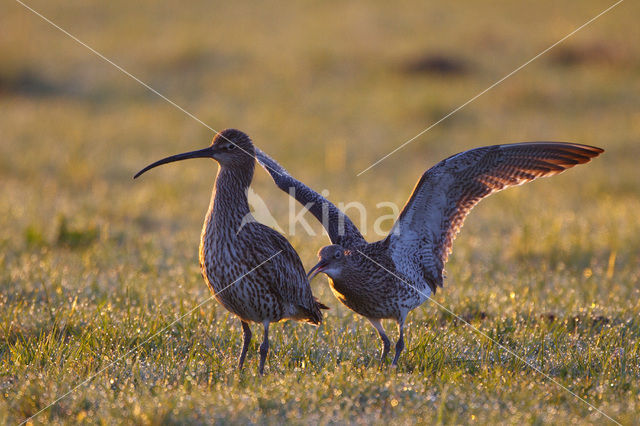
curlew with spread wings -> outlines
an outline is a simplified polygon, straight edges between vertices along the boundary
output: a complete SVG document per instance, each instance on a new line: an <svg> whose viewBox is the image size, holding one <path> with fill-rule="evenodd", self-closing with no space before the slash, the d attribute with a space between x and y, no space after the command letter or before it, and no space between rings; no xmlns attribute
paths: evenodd
<svg viewBox="0 0 640 426"><path fill-rule="evenodd" d="M331 202L292 176L274 160L258 149L256 155L259 162L269 173L279 188L288 193L308 209L324 226L333 244L320 249L318 264L309 272L310 278L321 272L328 276L333 294L346 306L367 318L377 330L383 343L381 365L389 352L390 342L381 323L381 319L394 319L398 323L399 335L392 365L397 364L398 358L404 347L403 328L407 314L422 303L443 284L444 267L452 248L452 244L470 210L485 197L511 186L520 185L540 177L552 176L577 165L586 163L603 152L601 148L578 144L557 142L528 142L475 148L447 158L426 171L421 177L388 236L380 241L368 243L350 219Z"/></svg>

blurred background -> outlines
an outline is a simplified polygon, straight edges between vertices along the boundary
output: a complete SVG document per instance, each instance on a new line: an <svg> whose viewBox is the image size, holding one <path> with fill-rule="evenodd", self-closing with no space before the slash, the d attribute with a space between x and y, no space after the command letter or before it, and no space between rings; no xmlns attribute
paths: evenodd
<svg viewBox="0 0 640 426"><path fill-rule="evenodd" d="M640 267L640 48L639 3L626 1L366 173L358 173L612 4L605 1L556 2L468 1L446 2L299 2L113 1L105 2L29 0L27 4L215 129L240 128L297 177L319 191L327 188L331 201L359 201L375 212L376 204L387 200L402 206L422 172L449 155L482 145L535 140L569 141L603 147L607 152L588 165L491 197L474 210L454 246L445 287L435 298L459 312L536 312L570 316L587 306L597 314L626 318L639 311L637 287ZM101 310L117 323L130 303L168 316L209 296L196 262L199 237L217 166L204 160L164 166L133 182L133 173L163 156L207 146L215 134L15 2L0 3L0 304L7 335L36 339L65 313L82 329ZM265 172L258 167L253 186L282 226L287 224L288 197L275 188ZM307 218L319 233L312 239L300 230L290 238L307 268L315 263L315 252L329 242L311 216ZM333 321L354 318L334 300L323 279L311 284L321 299L331 305ZM413 322L440 314L431 305L412 314ZM224 310L213 303L205 309L225 318ZM372 334L367 346L375 352L377 342ZM365 227L373 240L373 219Z"/></svg>

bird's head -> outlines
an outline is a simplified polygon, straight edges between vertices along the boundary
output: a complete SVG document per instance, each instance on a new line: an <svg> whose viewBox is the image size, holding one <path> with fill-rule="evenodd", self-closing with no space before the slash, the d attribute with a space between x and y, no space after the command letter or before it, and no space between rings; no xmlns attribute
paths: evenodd
<svg viewBox="0 0 640 426"><path fill-rule="evenodd" d="M216 160L224 168L245 167L250 167L254 164L255 150L252 142L248 135L236 129L226 129L216 135L209 147L203 149L170 156L155 162L147 166L138 172L133 178L136 178L151 169L160 165L193 158L210 158Z"/></svg>
<svg viewBox="0 0 640 426"><path fill-rule="evenodd" d="M318 253L319 262L308 272L308 279L311 280L318 274L322 272L332 278L336 278L340 276L347 261L347 257L349 253L346 249L339 245L330 245L322 248Z"/></svg>

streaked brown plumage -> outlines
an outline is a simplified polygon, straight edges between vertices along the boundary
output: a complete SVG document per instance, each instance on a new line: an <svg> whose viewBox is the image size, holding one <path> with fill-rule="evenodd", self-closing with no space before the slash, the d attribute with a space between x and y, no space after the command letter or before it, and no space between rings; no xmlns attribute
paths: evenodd
<svg viewBox="0 0 640 426"><path fill-rule="evenodd" d="M244 334L243 346L239 359L238 369L242 368L251 338L250 322L262 323L264 327L264 338L260 348L259 373L263 374L268 348L268 331L270 323L290 319L307 322L316 325L322 322L321 310L327 308L314 299L300 258L287 239L272 229L253 220L248 206L247 191L253 178L255 163L254 147L249 137L239 130L228 129L219 133L208 148L165 158L142 169L135 177L158 165L190 158L211 158L217 161L220 165L201 236L199 256L203 277L217 300L228 310L240 318Z"/></svg>
<svg viewBox="0 0 640 426"><path fill-rule="evenodd" d="M451 251L453 241L469 211L482 199L497 191L542 177L555 175L578 164L586 163L604 151L599 148L576 144L549 142L536 142L490 146L473 149L445 159L424 173L388 236L380 241L368 244L348 217L329 201L293 177L275 161L258 149L257 160L267 169L278 186L298 200L325 226L333 245L322 248L319 253L320 262L309 272L310 278L321 272L327 274L334 295L349 308L367 318L377 330L383 342L381 365L388 354L390 343L381 323L381 319L392 319L398 322L399 335L392 365L397 365L398 358L404 347L403 328L407 314L422 303L443 284L444 266Z"/></svg>

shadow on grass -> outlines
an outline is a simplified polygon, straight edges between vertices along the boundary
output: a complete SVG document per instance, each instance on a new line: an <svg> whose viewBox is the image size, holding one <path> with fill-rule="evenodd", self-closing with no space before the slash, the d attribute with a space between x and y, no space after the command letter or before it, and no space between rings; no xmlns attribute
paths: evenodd
<svg viewBox="0 0 640 426"><path fill-rule="evenodd" d="M590 42L592 43L572 44L557 47L552 53L550 51L549 62L556 65L564 67L573 67L585 65L599 65L618 66L625 65L629 60L628 56L621 46L609 44L601 42Z"/></svg>
<svg viewBox="0 0 640 426"><path fill-rule="evenodd" d="M77 91L72 89L72 83L63 84L52 80L37 71L30 69L24 69L17 72L6 75L0 75L0 94L7 96L43 97L62 96L68 96L77 95Z"/></svg>
<svg viewBox="0 0 640 426"><path fill-rule="evenodd" d="M446 77L455 77L469 74L472 70L472 66L466 59L449 54L435 53L426 53L428 54L419 55L406 61L401 67L401 71L405 74L410 75L428 75Z"/></svg>

